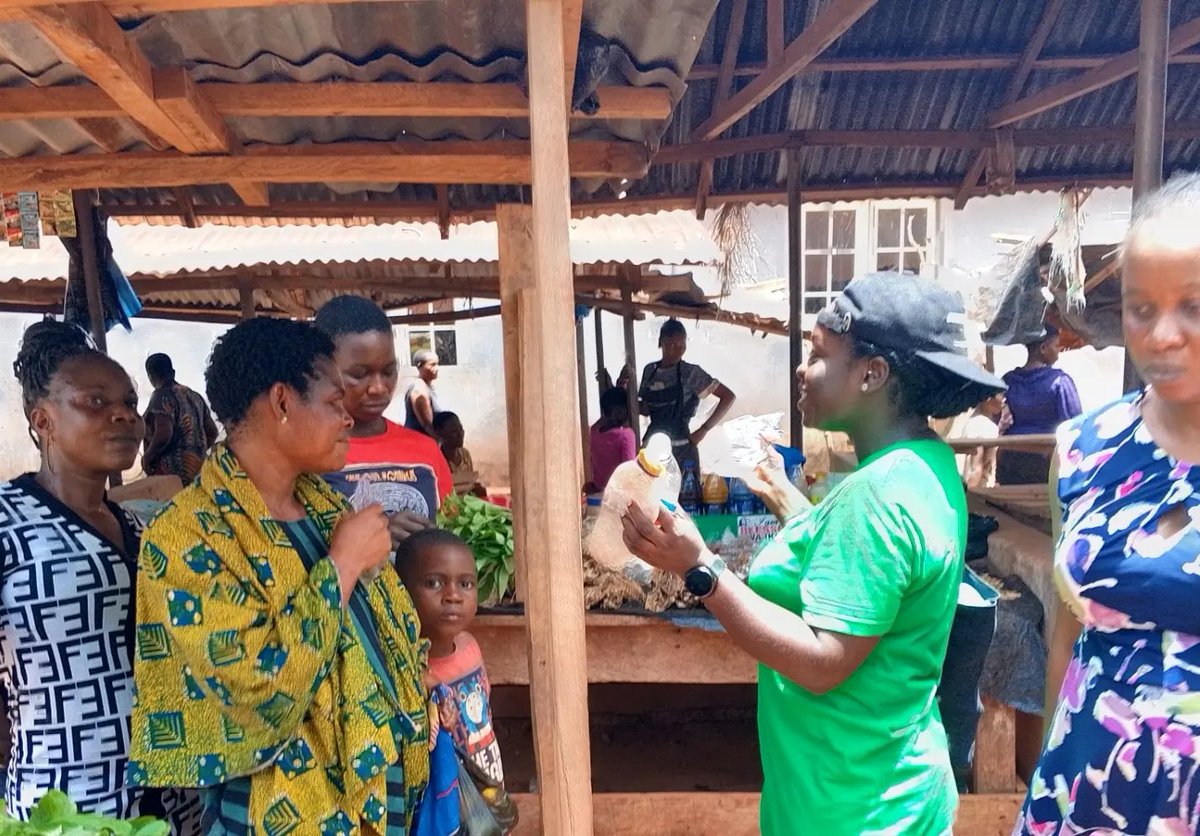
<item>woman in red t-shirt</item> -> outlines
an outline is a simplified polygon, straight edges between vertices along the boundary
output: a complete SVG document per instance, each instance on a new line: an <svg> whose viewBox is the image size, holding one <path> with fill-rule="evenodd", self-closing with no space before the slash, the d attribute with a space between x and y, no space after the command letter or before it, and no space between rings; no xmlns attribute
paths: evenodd
<svg viewBox="0 0 1200 836"><path fill-rule="evenodd" d="M426 435L405 428L383 417L393 399L398 379L398 365L391 323L382 309L365 297L345 295L330 300L316 314L315 325L331 337L335 345L335 361L342 376L345 393L344 406L354 420L346 468L325 478L358 507L378 501L390 518L393 541L398 542L415 532L432 526L441 502L453 490L453 477L437 443Z"/></svg>

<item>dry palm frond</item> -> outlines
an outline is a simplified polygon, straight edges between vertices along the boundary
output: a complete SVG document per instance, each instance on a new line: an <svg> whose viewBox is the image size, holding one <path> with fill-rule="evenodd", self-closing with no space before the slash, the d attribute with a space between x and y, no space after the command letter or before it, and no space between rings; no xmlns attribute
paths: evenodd
<svg viewBox="0 0 1200 836"><path fill-rule="evenodd" d="M718 273L722 294L728 294L732 288L754 284L756 280L756 268L761 258L761 244L752 226L749 206L741 203L724 203L716 213L711 234L723 256L718 266Z"/></svg>
<svg viewBox="0 0 1200 836"><path fill-rule="evenodd" d="M1066 291L1068 306L1075 310L1082 310L1086 304L1085 290L1086 270L1083 262L1081 240L1081 231L1083 223L1082 201L1080 193L1074 189L1063 192L1060 201L1060 207L1055 230L1051 238L1052 252L1049 268L1050 286L1063 286Z"/></svg>

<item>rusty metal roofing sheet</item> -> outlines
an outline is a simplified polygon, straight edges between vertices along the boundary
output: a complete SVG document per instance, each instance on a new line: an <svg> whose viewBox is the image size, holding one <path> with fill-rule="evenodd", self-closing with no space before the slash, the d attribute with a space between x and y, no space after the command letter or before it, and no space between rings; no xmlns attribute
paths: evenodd
<svg viewBox="0 0 1200 836"><path fill-rule="evenodd" d="M780 88L721 136L735 138L808 129L853 130L979 130L985 127L987 114L1001 103L1012 71L1003 69L890 72L804 72ZM881 0L823 54L822 59L1019 55L1044 12L1045 0ZM801 150L804 182L817 186L905 183L955 184L962 179L974 154L970 150L917 148L874 149L813 146ZM1046 56L1114 54L1137 48L1138 0L1098 0L1067 4L1041 54ZM1017 152L1017 178L1123 175L1133 166L1131 142L1054 148L1020 148ZM1131 77L1019 123L1019 127L1063 128L1133 124L1135 81ZM777 151L716 160L713 194L781 190L787 176L782 154ZM1200 65L1171 65L1168 80L1168 121L1200 123ZM711 113L715 83L711 78L692 81L663 144L688 143L693 128ZM697 162L652 167L648 176L629 190L631 197L694 193L700 171ZM739 55L740 63L765 60L764 0L751 0ZM728 27L729 4L722 4L696 63L719 64ZM1167 143L1165 169L1200 168L1200 138ZM788 38L793 38L822 6L817 0L788 2ZM1037 70L1026 85L1026 95L1075 75L1078 70ZM1176 0L1172 5L1172 25L1200 17L1200 0ZM736 79L735 90L750 82L749 76Z"/></svg>

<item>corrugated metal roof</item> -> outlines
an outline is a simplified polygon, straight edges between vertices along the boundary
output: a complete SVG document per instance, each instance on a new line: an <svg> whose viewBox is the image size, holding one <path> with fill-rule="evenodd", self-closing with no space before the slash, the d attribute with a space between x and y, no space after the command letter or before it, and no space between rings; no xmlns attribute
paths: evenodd
<svg viewBox="0 0 1200 836"><path fill-rule="evenodd" d="M363 3L281 6L161 13L124 23L125 29L154 66L185 66L195 80L240 83L294 81L522 82L525 74L525 18L523 0L440 0L436 2ZM683 95L688 72L718 0L588 0L584 6L585 27L617 45L602 84L666 87L674 104ZM228 118L233 135L243 143L271 145L366 140L527 137L528 121L508 119L415 119L348 117ZM64 63L28 23L0 20L0 86L59 85L87 82L80 70ZM78 153L102 150L70 119L30 122L0 122L0 156ZM664 122L603 119L574 122L573 135L578 138L631 140L657 146ZM382 193L395 200L433 200L433 188L379 184L343 184L333 193ZM523 199L520 188L455 187L451 204L475 205ZM273 201L329 200L332 191L324 187L271 185ZM241 203L227 186L194 188L196 202L205 205L237 205ZM112 120L123 128L111 141L120 150L145 150L145 145L128 120ZM104 200L163 203L162 192L117 191Z"/></svg>
<svg viewBox="0 0 1200 836"><path fill-rule="evenodd" d="M979 130L985 128L987 114L1001 103L1012 71L1004 69L889 72L805 72L783 86L721 136L735 138L800 130ZM828 49L821 59L1020 55L1042 16L1046 0L881 0ZM810 146L800 151L804 182L812 186L906 183L955 184L962 180L975 153L971 150L915 148L879 149ZM1041 53L1045 56L1114 54L1137 48L1138 0L1067 3ZM1057 177L1120 175L1132 169L1132 142L1069 147L1016 149L1017 180ZM1016 124L1028 128L1063 128L1133 124L1135 79L1129 78ZM713 194L780 190L787 176L782 152L717 159ZM1168 73L1168 121L1200 123L1200 66L1174 64ZM664 139L664 145L688 143L692 130L712 112L713 79L693 80ZM697 187L699 163L652 167L649 176L629 190L630 197L687 194ZM764 0L751 0L738 62L765 61ZM711 65L721 62L730 3L719 9L696 63ZM1200 168L1199 138L1167 143L1165 169ZM794 37L821 6L818 0L788 2L788 39ZM1037 70L1026 85L1026 95L1078 74L1079 70ZM1175 0L1171 7L1173 26L1200 17L1200 0ZM752 80L743 76L735 80L735 91Z"/></svg>
<svg viewBox="0 0 1200 836"><path fill-rule="evenodd" d="M108 225L116 260L127 274L151 276L193 274L252 266L376 265L380 262L426 265L434 273L444 264L467 265L483 262L492 276L498 253L496 225L490 221L455 226L450 239L442 240L436 224L391 224L367 226L280 226L276 227L207 225L194 229L164 225ZM611 216L573 220L570 237L572 259L577 264L710 264L722 256L703 225L689 212L677 211L634 217ZM66 278L68 254L53 238L46 238L40 250L0 249L0 279L32 280ZM455 275L464 275L457 266Z"/></svg>
<svg viewBox="0 0 1200 836"><path fill-rule="evenodd" d="M524 74L524 20L520 0L447 0L437 3L373 3L165 13L129 23L129 31L155 64L183 63L196 79L235 82L331 79L495 82L520 80ZM987 114L1000 104L1011 75L1009 68L912 72L804 72L780 88L724 133L732 138L798 130L983 129ZM589 27L621 44L605 83L664 86L679 104L669 125L619 121L576 122L576 136L629 139L648 143L683 144L712 111L713 78L683 82L693 63L719 64L729 30L733 3L714 0L587 0L584 15ZM821 60L1020 55L1043 15L1047 0L881 0L826 51ZM975 153L960 149L811 147L801 150L804 181L810 186L911 185L913 193L959 183ZM245 141L273 143L395 138L402 136L487 138L523 135L525 121L355 118L234 119L233 131ZM1138 0L1085 0L1068 4L1051 31L1043 56L1111 55L1137 47ZM1132 162L1131 143L1016 149L1016 182L1053 178L1127 176ZM19 23L0 24L0 84L68 84L80 78ZM1128 78L1017 124L1021 127L1065 128L1132 124L1135 81ZM344 184L340 187L271 185L270 195L275 204L331 201L435 202L433 186ZM713 194L778 192L786 175L782 153L762 153L716 160ZM93 146L72 121L34 123L0 123L0 153L73 152ZM698 163L653 166L646 178L629 186L607 185L601 196L625 190L632 206L638 197L689 196L697 188ZM1200 66L1174 64L1168 76L1168 120L1200 123ZM451 186L450 205L468 209L530 199L521 186ZM764 62L767 0L749 0L738 62ZM176 208L175 194L160 190L105 190L103 200L112 204ZM795 38L829 0L787 0L785 40ZM1200 168L1200 139L1170 141L1165 156L1166 169ZM227 185L191 188L193 202L203 209L241 204ZM1077 70L1037 70L1026 85L1026 94L1073 76ZM1172 25L1200 18L1200 0L1174 0ZM743 74L734 81L735 91L752 80ZM576 182L575 198L588 191Z"/></svg>

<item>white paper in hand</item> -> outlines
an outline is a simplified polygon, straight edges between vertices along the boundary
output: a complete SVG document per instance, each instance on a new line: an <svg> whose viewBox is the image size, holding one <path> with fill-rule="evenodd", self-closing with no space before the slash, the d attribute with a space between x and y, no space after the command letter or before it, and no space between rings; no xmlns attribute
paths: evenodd
<svg viewBox="0 0 1200 836"><path fill-rule="evenodd" d="M753 477L755 469L767 459L773 444L782 439L781 426L783 414L778 412L760 416L743 416L723 423L706 439L704 469L725 477L745 479Z"/></svg>

